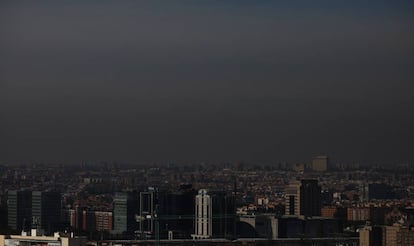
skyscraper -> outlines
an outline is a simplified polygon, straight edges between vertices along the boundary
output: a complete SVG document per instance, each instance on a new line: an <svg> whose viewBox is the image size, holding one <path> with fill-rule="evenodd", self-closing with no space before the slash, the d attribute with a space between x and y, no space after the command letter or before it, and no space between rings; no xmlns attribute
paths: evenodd
<svg viewBox="0 0 414 246"><path fill-rule="evenodd" d="M193 189L191 184L182 184L177 191L166 191L158 192L157 198L158 202L158 215L160 234L160 238L168 238L168 234L172 238L176 239L180 238L185 239L189 238L194 232L195 199L195 197L198 193Z"/></svg>
<svg viewBox="0 0 414 246"><path fill-rule="evenodd" d="M212 200L212 214L213 218L212 223L213 228L212 229L213 237L216 238L230 238L230 239L234 237L235 230L234 226L235 220L235 197L231 194L224 191L215 191L210 193Z"/></svg>
<svg viewBox="0 0 414 246"><path fill-rule="evenodd" d="M319 216L321 215L321 188L318 184L317 180L308 179L304 179L299 182L295 181L291 182L287 187L285 191L285 215L304 216L306 217Z"/></svg>
<svg viewBox="0 0 414 246"><path fill-rule="evenodd" d="M32 228L42 229L48 234L50 234L58 230L60 226L61 201L61 194L57 192L46 192L32 191Z"/></svg>
<svg viewBox="0 0 414 246"><path fill-rule="evenodd" d="M31 220L32 216L32 191L8 191L8 225L11 229L15 230L20 231L24 229L30 229Z"/></svg>
<svg viewBox="0 0 414 246"><path fill-rule="evenodd" d="M300 214L306 217L319 216L321 215L321 188L319 185L317 180L305 179L306 180L301 180L300 193Z"/></svg>
<svg viewBox="0 0 414 246"><path fill-rule="evenodd" d="M155 229L160 229L155 227L155 223L158 203L157 199L157 190L153 187L148 187L147 191L140 192L139 219L139 230L141 234L146 234L146 237L151 237L156 233Z"/></svg>
<svg viewBox="0 0 414 246"><path fill-rule="evenodd" d="M195 198L195 232L193 236L194 238L201 239L210 238L212 235L212 200L206 189L201 189L198 193Z"/></svg>
<svg viewBox="0 0 414 246"><path fill-rule="evenodd" d="M114 203L113 213L114 219L113 224L114 222L113 234L128 234L132 235L139 227L138 220L140 208L139 199L139 192L119 192L115 194L113 205Z"/></svg>
<svg viewBox="0 0 414 246"><path fill-rule="evenodd" d="M235 201L234 196L225 192L221 191L208 192L204 189L201 189L195 199L195 232L192 237L201 239L204 238L230 238L234 236L235 210Z"/></svg>
<svg viewBox="0 0 414 246"><path fill-rule="evenodd" d="M300 214L300 186L301 186L300 182L296 181L295 182L291 182L287 187L285 191L285 215L292 215L299 216Z"/></svg>
<svg viewBox="0 0 414 246"><path fill-rule="evenodd" d="M120 234L127 231L127 210L128 198L128 194L124 193L115 193L114 200L113 199L114 220L114 224L113 233L116 234Z"/></svg>

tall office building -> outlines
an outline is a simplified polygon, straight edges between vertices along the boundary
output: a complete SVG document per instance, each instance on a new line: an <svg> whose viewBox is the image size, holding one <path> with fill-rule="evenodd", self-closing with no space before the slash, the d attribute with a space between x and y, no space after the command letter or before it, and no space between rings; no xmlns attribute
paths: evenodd
<svg viewBox="0 0 414 246"><path fill-rule="evenodd" d="M214 238L228 238L233 239L235 235L235 196L229 193L222 191L215 191L209 193L212 198L212 211L213 219L212 221L213 225L212 232Z"/></svg>
<svg viewBox="0 0 414 246"><path fill-rule="evenodd" d="M192 238L199 239L204 239L212 237L212 201L211 197L205 189L201 189L198 193L195 198L195 232Z"/></svg>
<svg viewBox="0 0 414 246"><path fill-rule="evenodd" d="M318 184L318 180L304 179L299 182L297 181L291 182L287 187L285 191L285 215L310 217L315 216L321 216L321 198L321 188Z"/></svg>
<svg viewBox="0 0 414 246"><path fill-rule="evenodd" d="M157 207L158 203L157 198L157 191L154 187L149 187L146 191L140 193L139 218L139 231L141 235L145 234L146 237L149 238L153 237L155 232L155 222L157 214Z"/></svg>
<svg viewBox="0 0 414 246"><path fill-rule="evenodd" d="M380 200L385 200L389 199L390 200L395 199L397 198L393 188L392 186L387 184L381 183L370 183L372 184L368 184L368 196L369 200L375 199Z"/></svg>
<svg viewBox="0 0 414 246"><path fill-rule="evenodd" d="M114 227L113 234L126 234L126 236L134 236L139 239L162 238L189 238L193 231L194 206L196 191L192 189L192 185L181 185L179 190L174 192L168 191L161 191L152 187L148 187L145 191L122 193L116 193L114 199L114 209L113 213L114 217Z"/></svg>
<svg viewBox="0 0 414 246"><path fill-rule="evenodd" d="M300 193L300 214L306 217L319 216L321 215L321 185L320 187L317 180L305 179L306 180L301 180Z"/></svg>
<svg viewBox="0 0 414 246"><path fill-rule="evenodd" d="M115 194L113 202L114 225L113 232L115 234L120 234L127 231L127 210L128 198L128 194L124 193L115 193Z"/></svg>
<svg viewBox="0 0 414 246"><path fill-rule="evenodd" d="M46 192L32 191L32 227L38 229L43 229L48 235L60 229L60 224L61 202L61 194L57 192Z"/></svg>
<svg viewBox="0 0 414 246"><path fill-rule="evenodd" d="M26 230L30 229L31 220L32 216L32 191L8 191L8 225L11 229L19 231Z"/></svg>
<svg viewBox="0 0 414 246"><path fill-rule="evenodd" d="M177 191L168 191L158 192L158 215L160 234L160 238L188 239L194 232L195 199L197 191L193 189L191 184L182 184Z"/></svg>
<svg viewBox="0 0 414 246"><path fill-rule="evenodd" d="M313 171L322 172L327 171L329 160L328 156L315 156L317 157L313 158L311 167Z"/></svg>
<svg viewBox="0 0 414 246"><path fill-rule="evenodd" d="M139 223L138 225L140 207L139 206L139 192L125 192L123 193L119 192L115 194L113 204L113 218L114 216L113 223L114 226L113 231L114 234L132 234L139 229Z"/></svg>
<svg viewBox="0 0 414 246"><path fill-rule="evenodd" d="M300 186L301 186L300 182L296 181L295 182L291 182L287 187L285 191L285 215L292 215L299 216L300 214Z"/></svg>
<svg viewBox="0 0 414 246"><path fill-rule="evenodd" d="M201 189L195 199L195 232L192 237L197 239L210 238L233 238L235 233L235 201L234 196L225 192L221 191L208 192L204 189Z"/></svg>

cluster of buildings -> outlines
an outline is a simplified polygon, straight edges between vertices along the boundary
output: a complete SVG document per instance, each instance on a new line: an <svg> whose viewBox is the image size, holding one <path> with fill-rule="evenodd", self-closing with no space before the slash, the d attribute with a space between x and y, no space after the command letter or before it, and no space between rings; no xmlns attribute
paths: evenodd
<svg viewBox="0 0 414 246"><path fill-rule="evenodd" d="M232 191L225 191L201 189L197 191L189 184L181 185L177 191L160 190L153 187L149 187L142 191L133 191L115 192L112 211L93 211L81 206L68 209L62 208L61 194L57 192L19 191L8 191L8 224L10 228L27 236L52 235L56 232L73 233L84 236L86 232L98 231L111 233L105 237L113 239L146 240L174 240L178 239L187 240L199 240L222 239L229 240L261 238L271 240L277 240L283 238L334 238L339 235L353 245L357 239L345 235L337 218L325 218L321 216L321 187L317 180L309 179L292 182L286 189L285 215L277 216L273 213L262 213L246 215L237 214L236 202L237 188Z"/></svg>
<svg viewBox="0 0 414 246"><path fill-rule="evenodd" d="M57 192L21 191L8 191L8 225L12 230L21 231L29 231L33 229L41 230L45 233L50 234L60 229L61 223L61 194Z"/></svg>
<svg viewBox="0 0 414 246"><path fill-rule="evenodd" d="M221 191L194 190L191 185L181 185L178 191L173 192L160 190L150 187L143 191L137 191L115 192L112 211L94 211L84 207L78 206L68 209L62 208L62 195L58 192L43 192L22 190L8 192L8 227L14 231L29 234L36 228L36 234L51 235L55 232L59 231L79 233L98 231L110 232L114 238L143 239L168 238L179 238L183 239L190 238L235 238L234 232L235 228L235 200L233 194Z"/></svg>
<svg viewBox="0 0 414 246"><path fill-rule="evenodd" d="M376 245L381 246L403 246L414 245L414 227L401 226L397 224L392 226L366 226L359 231L359 246L372 246Z"/></svg>
<svg viewBox="0 0 414 246"><path fill-rule="evenodd" d="M43 235L56 238L72 234L97 241L114 240L156 241L161 240L228 240L272 240L276 242L281 240L312 239L328 240L345 245L378 245L376 239L380 237L381 245L411 245L414 204L414 170L408 166L401 165L390 168L374 166L364 167L357 165L331 164L327 156L317 156L308 164L295 164L281 163L274 165L250 165L245 163L225 164L176 165L172 164L144 166L120 165L115 163L91 165L84 163L76 168L59 165L48 166L43 164L15 166L0 166L0 231L6 235L25 234L28 238ZM14 242L10 236L4 238L10 243ZM30 177L32 167L36 169Z"/></svg>

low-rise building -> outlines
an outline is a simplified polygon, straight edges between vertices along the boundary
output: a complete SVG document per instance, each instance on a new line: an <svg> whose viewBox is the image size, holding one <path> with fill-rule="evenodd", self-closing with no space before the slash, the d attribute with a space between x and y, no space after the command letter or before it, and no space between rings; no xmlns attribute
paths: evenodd
<svg viewBox="0 0 414 246"><path fill-rule="evenodd" d="M82 246L86 245L86 237L61 236L57 233L53 236L38 236L16 235L0 235L0 246L28 246L33 245L62 246Z"/></svg>

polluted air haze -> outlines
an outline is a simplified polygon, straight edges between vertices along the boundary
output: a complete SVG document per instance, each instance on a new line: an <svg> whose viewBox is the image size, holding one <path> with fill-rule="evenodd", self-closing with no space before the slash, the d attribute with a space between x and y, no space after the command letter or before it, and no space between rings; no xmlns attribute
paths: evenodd
<svg viewBox="0 0 414 246"><path fill-rule="evenodd" d="M268 1L264 0L192 1L94 1L88 0L76 1L62 0L58 1L0 1L0 163L33 161L117 160L130 162L199 161L232 161L241 160L257 162L292 161L305 161L315 154L326 153L338 160L376 163L413 162L414 130L414 1Z"/></svg>

